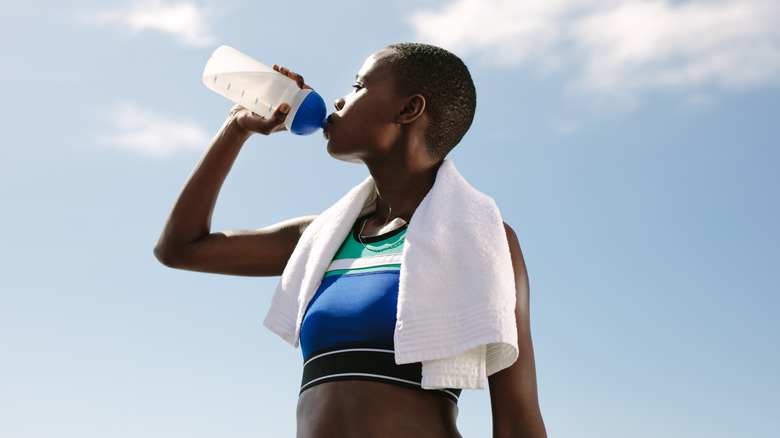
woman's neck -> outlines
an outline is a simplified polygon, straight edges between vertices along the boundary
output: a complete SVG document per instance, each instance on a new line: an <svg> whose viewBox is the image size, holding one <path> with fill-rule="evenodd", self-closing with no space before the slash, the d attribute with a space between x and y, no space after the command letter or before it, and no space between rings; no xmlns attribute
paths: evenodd
<svg viewBox="0 0 780 438"><path fill-rule="evenodd" d="M374 214L368 218L364 228L365 235L372 235L383 226L397 218L401 218L408 222L416 209L433 186L441 161L415 167L404 165L391 166L386 163L380 166L368 166L376 185L378 195Z"/></svg>

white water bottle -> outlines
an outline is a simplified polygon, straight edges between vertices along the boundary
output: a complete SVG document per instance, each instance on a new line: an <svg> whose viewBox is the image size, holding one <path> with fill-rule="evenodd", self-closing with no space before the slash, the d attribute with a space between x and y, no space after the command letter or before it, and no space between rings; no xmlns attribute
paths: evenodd
<svg viewBox="0 0 780 438"><path fill-rule="evenodd" d="M296 81L272 69L231 47L224 45L215 50L205 67L203 74L204 84L210 89L263 117L269 117L281 103L288 103L291 107L284 123L289 132L300 135L309 135L327 124L325 103L317 93L310 89L300 89Z"/></svg>

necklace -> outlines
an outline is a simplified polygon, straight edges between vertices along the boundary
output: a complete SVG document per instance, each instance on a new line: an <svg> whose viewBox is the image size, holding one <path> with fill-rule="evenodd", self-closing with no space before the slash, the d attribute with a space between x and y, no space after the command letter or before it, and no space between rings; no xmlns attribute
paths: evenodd
<svg viewBox="0 0 780 438"><path fill-rule="evenodd" d="M364 248L369 251L377 253L389 250L397 247L403 244L405 240L405 235L396 242L388 246L381 248L376 248L378 249L371 248L364 243L362 235L366 224L369 218L366 218L363 222L361 229L357 236L359 241Z"/></svg>

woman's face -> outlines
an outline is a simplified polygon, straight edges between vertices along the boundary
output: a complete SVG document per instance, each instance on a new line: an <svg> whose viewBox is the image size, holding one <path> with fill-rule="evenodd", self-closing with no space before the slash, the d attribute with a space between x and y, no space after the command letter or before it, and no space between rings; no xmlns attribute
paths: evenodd
<svg viewBox="0 0 780 438"><path fill-rule="evenodd" d="M380 51L368 57L356 76L352 92L334 102L336 111L329 116L329 122L324 131L324 135L328 141L328 153L335 158L352 162L363 162L372 154L389 150L398 134L397 112L403 105L402 100L395 91L394 79L389 64L386 60L388 51Z"/></svg>

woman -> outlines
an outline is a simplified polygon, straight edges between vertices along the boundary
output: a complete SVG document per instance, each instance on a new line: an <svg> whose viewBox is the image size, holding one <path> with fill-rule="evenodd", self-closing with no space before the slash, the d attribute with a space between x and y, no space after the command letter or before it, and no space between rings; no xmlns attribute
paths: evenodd
<svg viewBox="0 0 780 438"><path fill-rule="evenodd" d="M276 276L284 274L265 324L295 345L300 341L307 359L297 413L298 437L457 437L457 395L461 387L479 387L488 375L494 437L546 437L539 408L528 312L528 280L517 236L489 206L471 213L476 219L485 211L500 219L485 231L473 231L471 226L459 228L461 211L470 211L470 196L482 203L483 196L461 182L449 184L444 180L462 181L445 155L460 141L472 122L477 99L468 70L458 57L440 48L418 44L396 44L372 54L358 72L352 93L337 100L324 132L330 155L337 159L365 164L372 176L322 216L297 218L257 230L212 232L209 225L219 190L244 143L253 133L268 134L284 129L282 122L291 107L283 103L270 118L263 119L240 107L235 107L186 182L172 210L154 251L159 260L167 266L205 272L239 275ZM511 307L506 312L506 293L485 315L504 314L498 318L457 315L462 298L481 307L482 296L467 289L458 296L441 286L451 278L461 278L453 288L471 280L471 267L454 268L473 255L451 250L466 241L484 241L509 265ZM405 345L415 345L413 332L431 337L430 351L436 351L440 336L413 329L416 302L434 310L455 302L439 321L457 320L457 327L474 324L498 332L511 320L511 340L498 333L495 341L471 344L472 332L457 334L454 344L439 348L443 354L410 353L424 359L412 363L399 358ZM463 385L450 373L452 360L476 352L481 369ZM283 68L274 67L305 87L302 77ZM484 276L486 282L506 280L506 274ZM413 273L427 265L431 275ZM418 321L419 327L430 327L430 321ZM419 286L438 276L437 282ZM497 363L490 358L504 355ZM484 258L494 260L488 250Z"/></svg>

